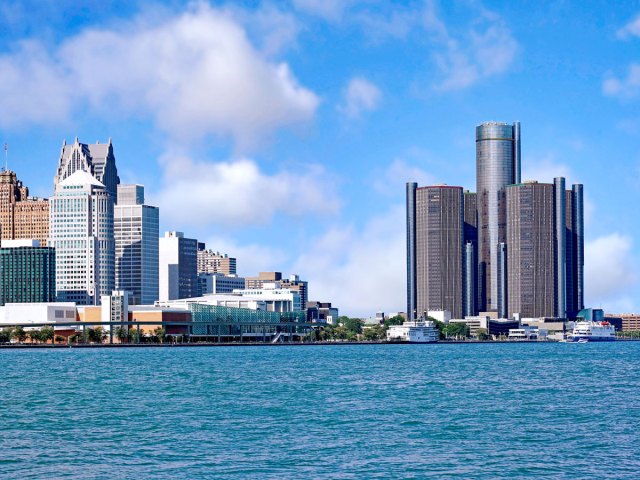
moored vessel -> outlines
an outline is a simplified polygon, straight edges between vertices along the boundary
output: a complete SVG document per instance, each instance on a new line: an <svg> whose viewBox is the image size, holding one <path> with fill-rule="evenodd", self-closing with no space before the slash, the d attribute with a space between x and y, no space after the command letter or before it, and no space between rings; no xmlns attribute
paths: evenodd
<svg viewBox="0 0 640 480"><path fill-rule="evenodd" d="M569 339L574 342L579 342L581 343L599 341L613 341L616 339L615 334L615 327L606 321L597 322L589 321L580 321L575 323L574 328Z"/></svg>
<svg viewBox="0 0 640 480"><path fill-rule="evenodd" d="M406 321L401 325L396 325L390 326L387 332L387 341L418 343L433 343L439 341L439 331L434 322L430 321Z"/></svg>

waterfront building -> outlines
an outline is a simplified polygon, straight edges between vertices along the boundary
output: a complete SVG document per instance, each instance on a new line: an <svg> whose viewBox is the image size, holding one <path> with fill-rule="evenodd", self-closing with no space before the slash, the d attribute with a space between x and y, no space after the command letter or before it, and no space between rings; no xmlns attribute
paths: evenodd
<svg viewBox="0 0 640 480"><path fill-rule="evenodd" d="M520 122L512 124L496 122L487 122L476 127L476 174L478 253L478 311L498 311L498 267L499 245L506 242L506 221L505 186L520 182Z"/></svg>
<svg viewBox="0 0 640 480"><path fill-rule="evenodd" d="M39 240L3 240L0 250L0 306L9 303L31 303L52 302L56 301L55 278L55 250L50 247L41 247Z"/></svg>
<svg viewBox="0 0 640 480"><path fill-rule="evenodd" d="M407 296L410 320L415 318L430 310L448 310L456 317L461 317L463 308L463 237L464 233L463 210L463 188L443 185L420 187L410 182L407 186L407 215L408 289Z"/></svg>
<svg viewBox="0 0 640 480"><path fill-rule="evenodd" d="M185 238L183 232L169 231L159 241L159 300L162 301L195 297L200 294L197 272L197 240Z"/></svg>
<svg viewBox="0 0 640 480"><path fill-rule="evenodd" d="M236 275L236 258L230 257L226 254L222 254L219 252L212 250L207 250L204 243L198 243L197 262L197 269L198 273L221 274L228 276Z"/></svg>
<svg viewBox="0 0 640 480"><path fill-rule="evenodd" d="M124 290L131 293L131 303L149 305L159 299L159 208L145 204L144 187L140 185L117 185L117 203L114 208L115 264L115 274L116 290Z"/></svg>
<svg viewBox="0 0 640 480"><path fill-rule="evenodd" d="M95 144L81 144L76 136L74 143L69 145L64 140L61 150L58 167L54 180L54 187L78 170L81 170L88 173L104 185L106 190L114 201L117 194L117 186L120 182L117 171L111 138L105 145L98 142Z"/></svg>
<svg viewBox="0 0 640 480"><path fill-rule="evenodd" d="M262 289L267 284L276 284L278 288L286 289L298 292L303 309L308 300L308 282L301 280L299 276L295 274L290 275L289 279L283 278L282 272L260 272L258 277L246 277L246 289Z"/></svg>
<svg viewBox="0 0 640 480"><path fill-rule="evenodd" d="M619 313L617 314L607 314L605 318L617 318L621 319L621 330L625 332L640 332L640 313Z"/></svg>
<svg viewBox="0 0 640 480"><path fill-rule="evenodd" d="M109 295L115 288L115 252L113 208L113 199L103 184L84 170L79 169L56 185L55 194L50 201L50 238L49 245L56 249L56 292L58 300L62 302L75 302L80 305L98 305L102 295Z"/></svg>
<svg viewBox="0 0 640 480"><path fill-rule="evenodd" d="M302 304L301 297L299 291L293 290L286 288L281 288L280 283L264 283L262 288L248 288L241 290L234 290L234 294L240 295L244 297L255 298L265 302L268 311L281 312L303 311L306 304Z"/></svg>
<svg viewBox="0 0 640 480"><path fill-rule="evenodd" d="M0 173L0 240L29 239L38 239L41 246L46 247L49 234L49 202L45 199L28 197L29 191L18 178L15 172L6 169Z"/></svg>
<svg viewBox="0 0 640 480"><path fill-rule="evenodd" d="M243 289L246 287L245 278L234 275L225 275L221 273L198 273L198 278L201 295L212 294L231 293L236 289Z"/></svg>
<svg viewBox="0 0 640 480"><path fill-rule="evenodd" d="M566 191L566 229L565 242L566 248L565 252L566 270L566 318L575 318L578 312L584 308L584 217L583 184L574 184L571 189Z"/></svg>
<svg viewBox="0 0 640 480"><path fill-rule="evenodd" d="M306 303L307 319L308 322L320 322L332 325L337 325L339 314L338 308L332 307L331 302L325 302L309 301Z"/></svg>

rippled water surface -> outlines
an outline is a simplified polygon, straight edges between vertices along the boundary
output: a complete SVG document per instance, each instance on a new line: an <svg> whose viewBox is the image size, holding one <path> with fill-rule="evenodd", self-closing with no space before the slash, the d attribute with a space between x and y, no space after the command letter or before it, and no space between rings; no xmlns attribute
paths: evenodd
<svg viewBox="0 0 640 480"><path fill-rule="evenodd" d="M520 478L640 478L640 342L606 344L373 345L357 346L0 350L0 475L4 478L415 478Z"/></svg>

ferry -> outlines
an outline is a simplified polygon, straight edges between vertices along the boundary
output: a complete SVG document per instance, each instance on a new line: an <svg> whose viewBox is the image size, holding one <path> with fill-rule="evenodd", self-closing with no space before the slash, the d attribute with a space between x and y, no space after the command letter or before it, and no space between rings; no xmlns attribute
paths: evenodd
<svg viewBox="0 0 640 480"><path fill-rule="evenodd" d="M615 327L606 321L597 322L587 321L580 321L575 323L573 331L569 338L570 341L582 343L597 341L612 341L616 340L615 333Z"/></svg>
<svg viewBox="0 0 640 480"><path fill-rule="evenodd" d="M391 325L387 331L387 341L417 343L433 343L439 341L439 331L434 322L430 321L406 321L401 325Z"/></svg>

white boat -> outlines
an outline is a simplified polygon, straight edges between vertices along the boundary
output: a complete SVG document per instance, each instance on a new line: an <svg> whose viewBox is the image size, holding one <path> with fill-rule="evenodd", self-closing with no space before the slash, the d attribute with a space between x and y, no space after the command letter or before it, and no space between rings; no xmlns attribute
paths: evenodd
<svg viewBox="0 0 640 480"><path fill-rule="evenodd" d="M569 338L572 341L581 343L599 341L612 341L616 340L615 333L615 327L606 321L597 322L589 321L580 321L575 323L573 331Z"/></svg>
<svg viewBox="0 0 640 480"><path fill-rule="evenodd" d="M387 341L418 343L431 343L439 341L439 331L434 322L428 321L406 321L401 325L391 325L387 331Z"/></svg>

